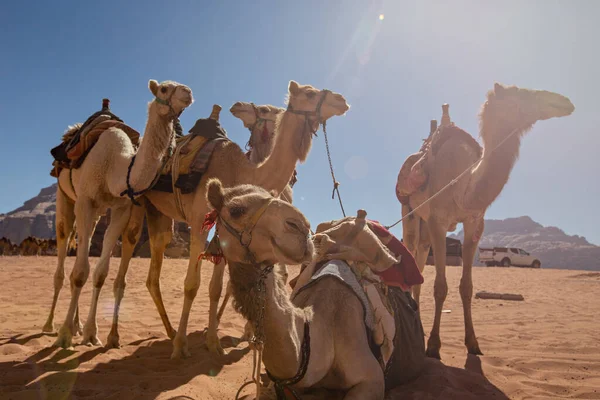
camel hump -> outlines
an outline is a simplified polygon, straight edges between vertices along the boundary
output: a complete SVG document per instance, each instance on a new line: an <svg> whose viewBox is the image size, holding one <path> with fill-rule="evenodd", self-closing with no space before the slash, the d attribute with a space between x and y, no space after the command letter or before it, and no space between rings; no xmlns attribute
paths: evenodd
<svg viewBox="0 0 600 400"><path fill-rule="evenodd" d="M220 111L221 113L222 108L220 105L216 104L214 104L209 118L215 120L215 121L219 121Z"/></svg>

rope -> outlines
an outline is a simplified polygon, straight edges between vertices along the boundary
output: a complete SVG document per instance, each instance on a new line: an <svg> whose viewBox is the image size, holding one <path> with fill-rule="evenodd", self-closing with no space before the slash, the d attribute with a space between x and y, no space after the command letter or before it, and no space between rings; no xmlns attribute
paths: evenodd
<svg viewBox="0 0 600 400"><path fill-rule="evenodd" d="M174 194L175 200L175 204L178 212L183 219L183 221L187 221L185 212L181 196L181 192L179 188L176 187L176 182L179 176L179 171L180 163L181 159L180 154L182 150L194 137L194 135L187 135L183 141L180 144L176 145L175 151L173 156L172 169L171 173L172 177L172 189Z"/></svg>
<svg viewBox="0 0 600 400"><path fill-rule="evenodd" d="M466 173L471 172L474 167L483 160L483 153L482 156L479 158L459 175L437 192L422 203L413 209L393 224L384 227L389 230L397 225L405 219L409 217L413 214L419 209L423 206L431 201L448 188L452 186L458 182ZM522 129L516 128L489 152L492 153L508 140L511 137Z"/></svg>
<svg viewBox="0 0 600 400"><path fill-rule="evenodd" d="M332 199L334 199L337 192L337 195L341 210L344 217L346 216L339 190L340 183L336 180L333 168L330 152L327 134L326 127L326 120L322 123L326 149L333 184Z"/></svg>

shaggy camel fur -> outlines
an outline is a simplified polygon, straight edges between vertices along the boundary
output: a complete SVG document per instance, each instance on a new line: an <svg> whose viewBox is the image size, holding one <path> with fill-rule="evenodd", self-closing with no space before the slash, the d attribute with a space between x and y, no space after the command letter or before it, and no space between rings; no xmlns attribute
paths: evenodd
<svg viewBox="0 0 600 400"><path fill-rule="evenodd" d="M173 121L193 102L192 91L186 86L172 81L158 82L150 79L148 87L156 99L148 104L148 118L143 140L137 152L126 133L116 128L111 128L102 133L80 168L71 170L63 169L59 176L59 188L57 192L57 229L59 261L55 275L55 293L51 315L64 277L64 259L68 240L71 235L75 219L78 241L76 262L71 274L71 300L65 321L59 332L55 345L66 348L70 346L75 329L74 319L82 286L87 282L90 267L88 257L91 238L100 215L111 209L111 219L104 238L102 252L94 272L94 287L89 315L83 330L83 344L101 344L97 336L96 312L99 295L108 271L110 257L117 239L124 231L130 218L132 206L130 199L121 195L129 187L138 192L149 187L158 173L175 139ZM125 283L124 278L128 262L122 261L118 276L118 289L115 281L116 310L123 294ZM108 342L118 344L118 337L109 335ZM52 328L50 317L48 323L44 328Z"/></svg>
<svg viewBox="0 0 600 400"><path fill-rule="evenodd" d="M446 232L453 231L458 223L463 223L464 230L463 257L463 271L460 286L460 293L463 305L465 328L465 344L470 354L482 354L474 330L471 312L472 290L472 264L475 252L484 229L484 213L501 192L518 157L521 137L528 132L536 121L571 115L575 108L568 98L552 92L519 88L515 86L505 86L497 83L489 93L480 113L480 135L483 141L483 150L472 137L455 126L448 127L446 133L454 136L442 143L427 169L428 179L424 188L409 196L409 204L402 207L403 216L419 206L480 159L474 168L457 182L428 203L419 208L416 213L403 221L403 236L406 246L416 257L419 269L423 270L430 246L433 246L436 274L434 286L435 308L434 321L427 345L427 356L440 358L441 341L439 332L443 305L448 290L445 273L446 259L445 244ZM420 284L412 288L415 299L419 300Z"/></svg>
<svg viewBox="0 0 600 400"><path fill-rule="evenodd" d="M217 230L222 242L228 243L223 252L228 261L235 308L256 327L264 332L263 362L270 374L279 379L289 379L297 374L303 356L301 350L305 335L305 323L309 323L310 345L310 357L305 375L293 388L300 393L306 389L325 388L346 391L344 399L383 399L385 387L382 369L370 348L364 321L364 310L356 295L347 286L335 279L323 279L301 293L290 302L282 277L276 272L266 274L264 293L259 287L260 276L265 274L264 268L275 263L298 264L311 262L314 249L310 236L310 224L299 210L262 189L248 184L225 189L218 180L211 180L208 184L208 200L218 213ZM242 245L240 239L229 230L241 232L252 226L252 242L246 247ZM249 254L255 259L249 263Z"/></svg>
<svg viewBox="0 0 600 400"><path fill-rule="evenodd" d="M182 196L183 207L188 223L191 227L190 259L184 285L185 298L178 331L175 336L172 358L186 357L190 355L187 342L187 327L190 311L200 283L201 264L197 260L204 248L208 233L201 229L209 208L206 202L206 182L211 178L217 177L230 186L249 183L281 193L288 184L298 161L303 162L308 155L312 142L312 134L318 129L319 124L336 115L343 115L349 108L344 98L339 94L316 89L309 85L301 85L291 80L289 86L288 110L280 114L277 120L275 143L271 155L262 163L258 165L252 163L238 146L232 142L221 143L215 149L209 166L195 192ZM148 281L151 293L169 336L175 332L170 323L164 307L160 293L159 279L164 251L171 239L171 219L181 220L173 194L155 191L150 191L145 195L155 210L163 214L168 218L148 218L152 257ZM222 262L215 266L209 287L210 299L209 324L206 344L212 352L223 353L216 331L218 303L221 295L225 262Z"/></svg>

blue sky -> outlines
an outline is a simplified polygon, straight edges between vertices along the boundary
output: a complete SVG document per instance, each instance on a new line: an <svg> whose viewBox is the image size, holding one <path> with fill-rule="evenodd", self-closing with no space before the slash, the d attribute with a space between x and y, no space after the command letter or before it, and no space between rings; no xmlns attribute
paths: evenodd
<svg viewBox="0 0 600 400"><path fill-rule="evenodd" d="M196 101L181 117L186 132L197 118L207 116L214 102L223 106L222 123L233 140L244 145L249 132L226 111L236 100L282 106L289 79L342 93L353 107L345 117L332 119L328 125L332 155L346 209L351 213L364 207L371 217L389 225L401 215L394 191L397 173L407 155L417 151L428 130L430 118L440 118L441 104L448 101L454 122L477 137L477 113L494 81L556 92L569 96L577 108L570 117L539 122L522 143L521 155L502 194L487 212L487 219L528 215L544 225L555 225L600 245L600 213L596 212L600 194L598 112L600 59L598 53L600 1L398 1L238 1L205 2L179 1L5 2L0 9L0 74L2 93L0 100L1 135L0 166L2 185L0 212L10 211L55 181L48 174L52 160L49 153L69 124L80 122L99 109L101 97L110 97L113 111L137 130L143 131L150 94L146 86L149 79L180 81L193 89ZM331 201L331 183L322 134L318 135L307 162L299 167L299 181L295 187L295 202L314 224L341 216L337 201Z"/></svg>

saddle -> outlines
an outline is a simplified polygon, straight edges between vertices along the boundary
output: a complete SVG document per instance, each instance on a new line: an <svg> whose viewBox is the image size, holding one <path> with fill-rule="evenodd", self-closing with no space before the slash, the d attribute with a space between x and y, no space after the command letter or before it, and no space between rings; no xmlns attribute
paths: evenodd
<svg viewBox="0 0 600 400"><path fill-rule="evenodd" d="M103 99L102 108L101 110L93 114L80 126L70 130L63 136L61 144L55 147L50 151L54 159L53 168L50 173L51 176L58 177L61 169L76 169L80 167L84 161L87 155L99 139L101 133L110 128L115 128L120 129L126 133L136 148L139 144L139 140L140 134L135 130L127 125L117 116L110 111L109 104L109 99Z"/></svg>
<svg viewBox="0 0 600 400"><path fill-rule="evenodd" d="M177 137L176 142L176 149L175 156L170 158L152 190L164 192L173 193L173 186L181 191L181 194L193 193L207 169L212 155L216 147L220 143L229 141L225 129L221 127L219 122L211 118L206 119L198 119L193 128L189 130L189 135ZM177 177L175 185L173 183L173 176ZM176 174L173 173L175 168Z"/></svg>
<svg viewBox="0 0 600 400"><path fill-rule="evenodd" d="M455 125L450 119L448 112L448 104L442 105L443 113L440 126L438 128L436 119L431 121L431 127L429 136L424 140L423 144L418 152L410 155L405 161L401 168L397 178L396 193L398 200L404 205L408 205L410 196L414 193L424 188L428 180L430 171L435 162L435 158L440 149L450 140L462 142L476 151L480 158L482 150L478 142L469 134Z"/></svg>

